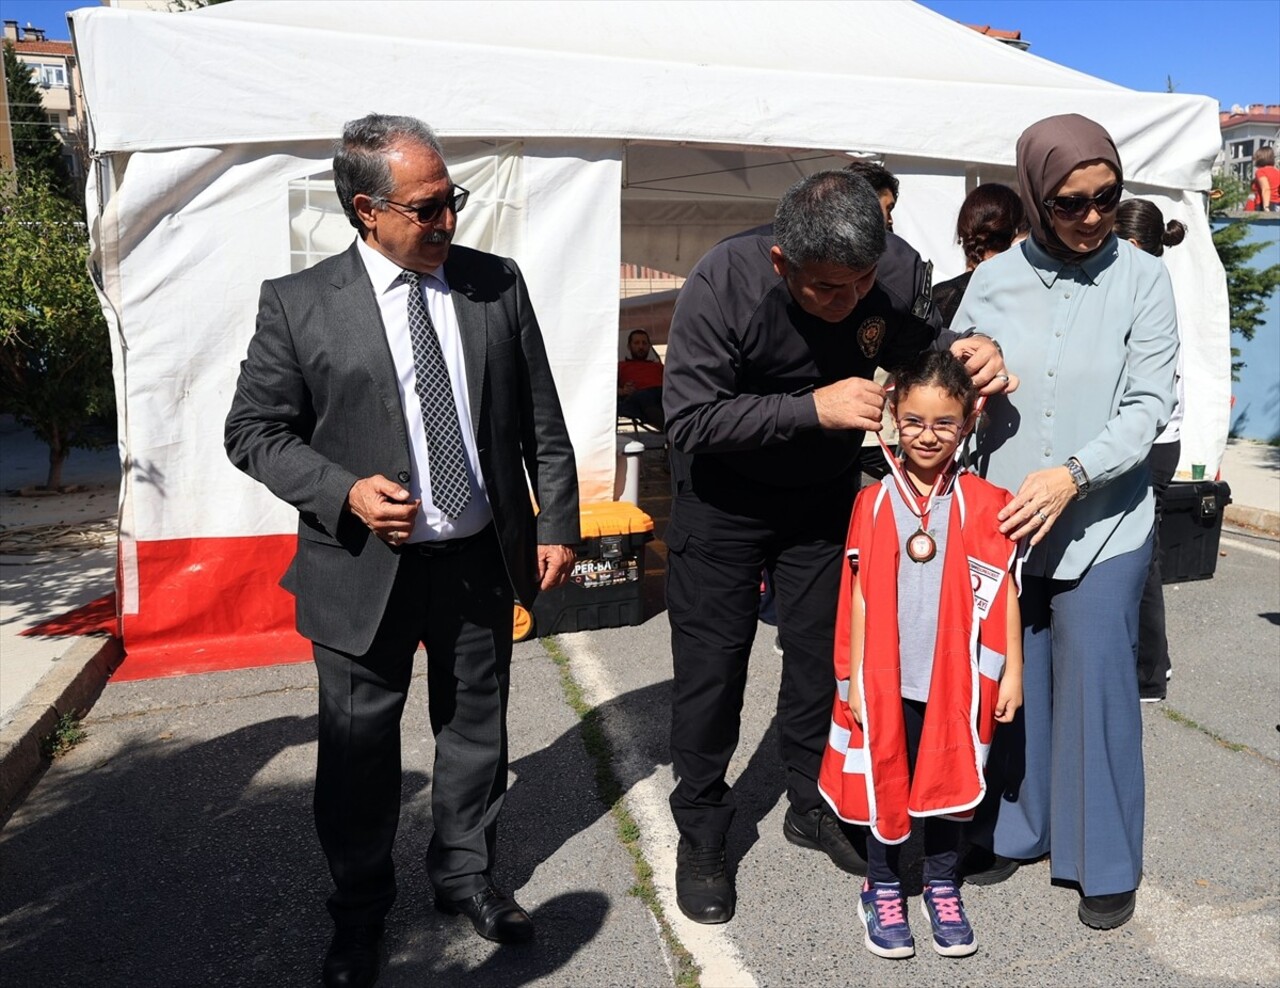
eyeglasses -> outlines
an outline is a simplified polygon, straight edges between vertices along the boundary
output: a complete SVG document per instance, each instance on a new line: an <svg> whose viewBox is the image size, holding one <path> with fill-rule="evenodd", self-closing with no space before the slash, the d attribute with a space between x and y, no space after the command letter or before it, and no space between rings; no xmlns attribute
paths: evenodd
<svg viewBox="0 0 1280 988"><path fill-rule="evenodd" d="M1091 207L1096 209L1100 214L1108 214L1118 206L1122 192L1122 183L1115 183L1092 197L1075 195L1052 197L1043 200L1043 205L1061 219L1069 221L1075 221L1085 216Z"/></svg>
<svg viewBox="0 0 1280 988"><path fill-rule="evenodd" d="M931 423L926 423L911 416L898 421L897 425L900 436L907 439L915 439L921 436L926 430L931 431L939 441L946 442L955 441L958 437L963 423L955 420L944 419Z"/></svg>
<svg viewBox="0 0 1280 988"><path fill-rule="evenodd" d="M384 198L379 199L383 204L396 207L412 215L418 223L425 225L435 222L446 209L456 214L464 208L470 193L460 186L454 185L445 200L429 200L416 206L397 202Z"/></svg>

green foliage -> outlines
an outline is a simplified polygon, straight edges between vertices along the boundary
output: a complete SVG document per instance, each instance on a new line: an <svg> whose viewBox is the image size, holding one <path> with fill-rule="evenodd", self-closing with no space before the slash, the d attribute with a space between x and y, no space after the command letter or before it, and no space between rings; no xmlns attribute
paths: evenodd
<svg viewBox="0 0 1280 988"><path fill-rule="evenodd" d="M0 411L11 412L50 446L50 468L46 486L55 489L61 484L61 466L72 448L108 445L110 441L92 420L114 415L114 399L108 331L87 268L88 238L77 206L60 196L42 176L23 173L0 190L0 328Z"/></svg>
<svg viewBox="0 0 1280 988"><path fill-rule="evenodd" d="M32 79L30 68L18 59L12 44L6 41L3 45L4 70L16 166L19 170L41 176L63 196L72 195L72 184L63 159L64 149L54 127L50 125L42 104L41 92Z"/></svg>
<svg viewBox="0 0 1280 988"><path fill-rule="evenodd" d="M40 741L41 754L47 759L55 759L65 754L88 737L88 733L82 728L79 716L74 711L60 715L53 730Z"/></svg>
<svg viewBox="0 0 1280 988"><path fill-rule="evenodd" d="M1267 308L1268 299L1280 286L1280 264L1261 269L1252 266L1253 258L1267 246L1266 242L1243 243L1250 229L1249 220L1236 218L1214 231L1212 237L1217 253L1226 273L1228 290L1231 332L1239 334L1246 341L1252 340ZM1214 177L1214 192L1220 194L1211 198L1211 215L1217 219L1226 219L1226 214L1240 209L1249 191L1243 182L1231 176ZM1240 371L1244 366L1238 346L1231 348L1232 360L1232 381L1238 381Z"/></svg>

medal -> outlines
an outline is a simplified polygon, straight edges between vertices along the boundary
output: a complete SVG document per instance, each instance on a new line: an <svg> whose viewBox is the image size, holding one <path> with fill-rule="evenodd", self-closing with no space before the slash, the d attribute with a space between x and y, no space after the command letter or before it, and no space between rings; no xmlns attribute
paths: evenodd
<svg viewBox="0 0 1280 988"><path fill-rule="evenodd" d="M917 563L926 563L933 559L936 554L937 548L934 538L921 527L906 542L907 554L911 560Z"/></svg>

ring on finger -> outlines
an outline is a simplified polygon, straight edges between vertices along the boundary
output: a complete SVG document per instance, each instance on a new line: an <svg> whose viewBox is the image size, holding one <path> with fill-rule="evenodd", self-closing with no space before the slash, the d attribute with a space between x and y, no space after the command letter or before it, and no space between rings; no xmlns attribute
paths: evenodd
<svg viewBox="0 0 1280 988"><path fill-rule="evenodd" d="M1010 375L1001 373L1003 374L997 374L996 377L997 379L1007 383L1010 379Z"/></svg>
<svg viewBox="0 0 1280 988"><path fill-rule="evenodd" d="M1040 518L1042 523L1048 522L1049 518L1047 514L1042 511L1037 511L1036 514Z"/></svg>

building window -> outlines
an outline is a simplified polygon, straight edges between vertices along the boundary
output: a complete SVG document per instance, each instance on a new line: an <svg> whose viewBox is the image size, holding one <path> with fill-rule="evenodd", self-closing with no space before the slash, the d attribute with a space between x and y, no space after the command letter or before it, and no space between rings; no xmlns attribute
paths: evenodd
<svg viewBox="0 0 1280 988"><path fill-rule="evenodd" d="M51 88L60 87L65 88L67 84L65 67L60 65L49 65L37 64L31 66L32 79L34 83L42 88Z"/></svg>

